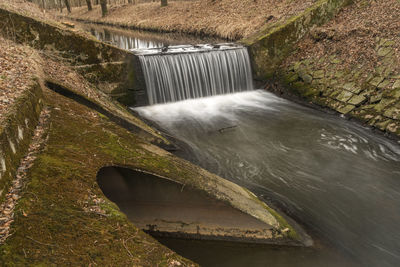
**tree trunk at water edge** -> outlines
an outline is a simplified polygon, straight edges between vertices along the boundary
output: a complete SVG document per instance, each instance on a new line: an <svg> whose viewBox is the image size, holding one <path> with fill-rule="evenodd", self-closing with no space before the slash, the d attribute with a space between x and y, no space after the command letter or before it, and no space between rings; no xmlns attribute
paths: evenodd
<svg viewBox="0 0 400 267"><path fill-rule="evenodd" d="M86 0L87 5L88 9L89 12L90 10L91 12L92 8L91 0Z"/></svg>
<svg viewBox="0 0 400 267"><path fill-rule="evenodd" d="M107 0L100 0L100 2L102 14L103 17L106 16L108 11L107 10Z"/></svg>
<svg viewBox="0 0 400 267"><path fill-rule="evenodd" d="M71 8L69 0L64 0L65 5L67 9L68 13L71 13Z"/></svg>

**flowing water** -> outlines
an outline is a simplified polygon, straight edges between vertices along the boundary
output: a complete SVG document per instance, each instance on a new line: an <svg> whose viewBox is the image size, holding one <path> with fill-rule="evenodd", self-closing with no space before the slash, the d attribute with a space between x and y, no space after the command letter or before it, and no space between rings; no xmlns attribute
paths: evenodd
<svg viewBox="0 0 400 267"><path fill-rule="evenodd" d="M398 266L400 262L400 149L398 145L372 133L368 130L340 118L300 106L263 91L254 91L138 108L135 110L146 118L153 121L170 134L189 145L198 164L232 181L247 187L266 200L273 199L293 217L299 220L310 232L332 245L318 250L296 249L241 248L233 245L208 244L171 240L164 241L167 245L207 266L351 266L356 263L365 266Z"/></svg>
<svg viewBox="0 0 400 267"><path fill-rule="evenodd" d="M190 46L182 49L182 47L171 47L167 50L178 50L178 52L150 54L148 55L139 55L146 83L148 98L150 104L173 102L182 100L243 91L252 90L253 86L249 56L246 48L224 45L215 49L213 46L204 46L194 48Z"/></svg>

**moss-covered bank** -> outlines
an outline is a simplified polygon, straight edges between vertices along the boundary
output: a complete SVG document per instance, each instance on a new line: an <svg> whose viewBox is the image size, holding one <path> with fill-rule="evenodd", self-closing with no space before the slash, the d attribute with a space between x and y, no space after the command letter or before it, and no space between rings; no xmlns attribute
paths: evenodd
<svg viewBox="0 0 400 267"><path fill-rule="evenodd" d="M160 149L145 142L125 129L118 126L102 115L65 97L46 89L45 94L45 101L51 110L49 137L45 150L40 154L28 174L29 179L15 212L15 220L12 226L13 234L1 248L1 259L7 265L28 265L32 264L53 265L87 265L95 263L99 265L128 265L132 264L152 266L159 265L172 265L176 261L186 264L190 263L156 242L129 222L113 203L106 199L96 183L96 174L102 166L122 166L146 171L170 178L184 184L188 187L195 187L212 196L249 213L262 219L268 214L267 210L255 209L259 202L251 200L254 196L237 186L205 171ZM294 232L280 232L279 228L287 226L282 224L274 234L277 242L294 235Z"/></svg>
<svg viewBox="0 0 400 267"><path fill-rule="evenodd" d="M116 265L129 265L134 264L152 266L156 265L167 266L174 266L173 262L178 261L186 265L190 263L161 245L132 225L118 209L103 196L95 181L96 173L101 166L112 165L145 166L149 169L160 164L152 155L141 149L137 138L108 120L101 115L70 100L46 90L46 102L51 108L50 128L48 133L49 139L45 149L38 157L28 174L29 179L15 212L15 220L12 226L13 234L1 248L1 260L6 265L87 265L96 263L103 266ZM145 157L138 157L142 152Z"/></svg>

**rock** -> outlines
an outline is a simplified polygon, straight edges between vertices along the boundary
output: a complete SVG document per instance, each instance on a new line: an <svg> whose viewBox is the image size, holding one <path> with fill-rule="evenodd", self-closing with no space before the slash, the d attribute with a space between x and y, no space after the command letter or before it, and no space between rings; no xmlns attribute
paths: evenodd
<svg viewBox="0 0 400 267"><path fill-rule="evenodd" d="M381 45L388 47L388 46L392 46L395 45L395 41L391 40L387 40Z"/></svg>
<svg viewBox="0 0 400 267"><path fill-rule="evenodd" d="M376 76L378 77L374 77L369 83L374 86L377 87L384 79L384 77Z"/></svg>
<svg viewBox="0 0 400 267"><path fill-rule="evenodd" d="M391 92L391 96L398 99L400 98L400 87L398 88L397 88Z"/></svg>
<svg viewBox="0 0 400 267"><path fill-rule="evenodd" d="M393 121L390 120L386 120L382 122L380 122L375 124L375 127L379 128L381 130L385 130L388 125Z"/></svg>
<svg viewBox="0 0 400 267"><path fill-rule="evenodd" d="M306 83L311 83L312 79L313 79L312 76L304 72L300 72L299 75L302 80Z"/></svg>
<svg viewBox="0 0 400 267"><path fill-rule="evenodd" d="M287 75L286 79L288 83L294 82L294 81L298 80L299 76L295 73L292 72L291 74Z"/></svg>
<svg viewBox="0 0 400 267"><path fill-rule="evenodd" d="M393 84L392 89L395 89L400 88L400 78L399 80L395 80L397 81Z"/></svg>
<svg viewBox="0 0 400 267"><path fill-rule="evenodd" d="M340 78L344 76L344 72L342 71L338 71L335 73L335 76L336 78Z"/></svg>
<svg viewBox="0 0 400 267"><path fill-rule="evenodd" d="M293 67L293 69L296 73L297 72L300 70L301 62L296 62Z"/></svg>
<svg viewBox="0 0 400 267"><path fill-rule="evenodd" d="M361 95L354 95L348 102L348 103L353 105L358 106L366 102L367 98Z"/></svg>
<svg viewBox="0 0 400 267"><path fill-rule="evenodd" d="M392 104L397 100L393 99L389 99L385 98L383 99L382 99L380 103L375 105L374 109L379 112L382 112L383 110L383 109Z"/></svg>
<svg viewBox="0 0 400 267"><path fill-rule="evenodd" d="M391 132L394 133L396 132L399 127L399 126L394 123L392 123L388 125L386 129Z"/></svg>
<svg viewBox="0 0 400 267"><path fill-rule="evenodd" d="M400 119L400 108L396 107L392 107L388 109L382 114L386 117L394 119Z"/></svg>
<svg viewBox="0 0 400 267"><path fill-rule="evenodd" d="M359 87L356 87L355 83L353 82L350 83L346 83L343 87L343 89L344 89L353 93L358 94L363 90Z"/></svg>
<svg viewBox="0 0 400 267"><path fill-rule="evenodd" d="M343 107L339 107L341 108L336 109L337 111L343 114L346 114L353 110L355 107L354 105L350 105L350 104Z"/></svg>
<svg viewBox="0 0 400 267"><path fill-rule="evenodd" d="M364 116L364 119L369 120L373 118L373 115L368 114Z"/></svg>
<svg viewBox="0 0 400 267"><path fill-rule="evenodd" d="M379 56L383 57L387 55L391 52L392 52L392 49L388 47L384 47L380 48L377 52L378 56Z"/></svg>
<svg viewBox="0 0 400 267"><path fill-rule="evenodd" d="M325 75L324 70L317 70L319 71L315 71L312 76L313 76L314 79L319 79L324 78Z"/></svg>
<svg viewBox="0 0 400 267"><path fill-rule="evenodd" d="M333 64L337 64L341 63L341 60L336 58L334 58L329 61Z"/></svg>
<svg viewBox="0 0 400 267"><path fill-rule="evenodd" d="M390 80L386 79L380 83L379 84L377 87L380 88L387 88L387 86L392 82Z"/></svg>
<svg viewBox="0 0 400 267"><path fill-rule="evenodd" d="M336 98L338 100L342 102L346 102L354 95L350 92L346 91L342 91Z"/></svg>
<svg viewBox="0 0 400 267"><path fill-rule="evenodd" d="M370 97L370 101L368 101L372 104L379 102L382 98L382 93L379 94L375 95L374 95Z"/></svg>

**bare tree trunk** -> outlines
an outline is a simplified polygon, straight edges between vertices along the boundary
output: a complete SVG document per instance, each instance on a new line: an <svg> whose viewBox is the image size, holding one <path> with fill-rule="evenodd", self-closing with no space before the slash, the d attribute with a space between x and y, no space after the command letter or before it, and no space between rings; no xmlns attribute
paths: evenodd
<svg viewBox="0 0 400 267"><path fill-rule="evenodd" d="M99 0L95 0L95 5L99 5Z"/></svg>
<svg viewBox="0 0 400 267"><path fill-rule="evenodd" d="M87 5L88 9L89 12L90 10L91 12L92 8L91 0L86 0Z"/></svg>
<svg viewBox="0 0 400 267"><path fill-rule="evenodd" d="M163 6L167 6L168 4L167 0L161 0L161 4L162 8Z"/></svg>
<svg viewBox="0 0 400 267"><path fill-rule="evenodd" d="M103 17L107 15L108 10L107 9L107 0L100 0L101 9L102 11L102 15Z"/></svg>
<svg viewBox="0 0 400 267"><path fill-rule="evenodd" d="M59 0L58 2L59 4L59 8L61 14L63 11L63 7L62 0Z"/></svg>
<svg viewBox="0 0 400 267"><path fill-rule="evenodd" d="M69 0L64 0L65 5L67 9L68 13L71 13L71 9L70 2Z"/></svg>
<svg viewBox="0 0 400 267"><path fill-rule="evenodd" d="M132 0L128 0L128 3L131 4L132 4Z"/></svg>

